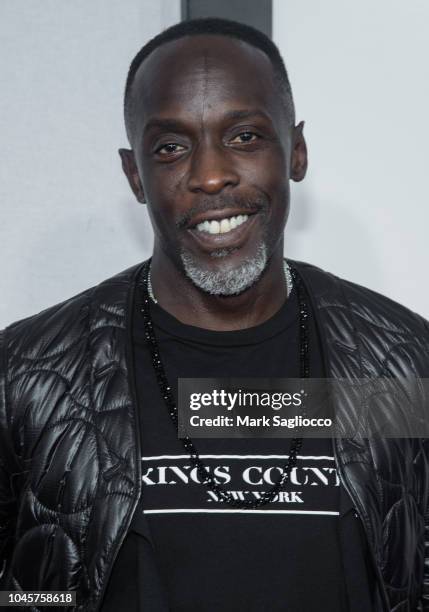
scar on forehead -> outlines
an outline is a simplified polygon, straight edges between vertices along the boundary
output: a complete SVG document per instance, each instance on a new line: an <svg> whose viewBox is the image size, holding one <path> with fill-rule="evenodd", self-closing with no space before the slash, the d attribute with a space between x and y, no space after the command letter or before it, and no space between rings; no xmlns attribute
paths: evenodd
<svg viewBox="0 0 429 612"><path fill-rule="evenodd" d="M204 49L203 60L204 83L203 86L203 103L201 119L201 125L204 121L205 112L206 108L206 100L208 93L208 82L209 62L208 58L209 54L207 48L205 51Z"/></svg>
<svg viewBox="0 0 429 612"><path fill-rule="evenodd" d="M215 62L209 61L215 57L212 51L207 48L202 49L203 70L204 78L203 85L202 102L201 125L204 123L204 120L207 103L207 100L209 96L209 73L211 68L214 67Z"/></svg>

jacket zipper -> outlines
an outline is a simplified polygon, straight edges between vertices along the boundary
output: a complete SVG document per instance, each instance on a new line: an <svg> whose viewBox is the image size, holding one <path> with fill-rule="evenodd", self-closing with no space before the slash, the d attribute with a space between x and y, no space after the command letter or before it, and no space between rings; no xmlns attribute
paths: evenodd
<svg viewBox="0 0 429 612"><path fill-rule="evenodd" d="M384 581L380 569L377 564L374 549L367 532L366 523L367 517L364 509L361 505L359 499L355 498L345 475L340 459L340 454L337 445L337 438L332 438L336 467L342 484L355 506L356 512L363 526L365 532L372 563L375 571L381 593L383 603L385 608L384 612L390 612L390 606L384 585ZM330 369L326 357L327 352L326 345L326 340L323 328L320 321L317 316L317 311L309 281L305 277L305 270L301 267L301 263L293 260L289 260L292 265L295 266L308 293L312 311L316 321L316 325L319 330L319 335L322 346L322 359L326 375L329 375Z"/></svg>
<svg viewBox="0 0 429 612"><path fill-rule="evenodd" d="M361 522L365 532L369 551L373 567L379 584L384 606L384 612L390 612L390 606L384 584L382 573L376 561L376 557L372 542L367 531L366 525L368 520L364 509L361 505L358 497L354 497L353 491L348 482L342 465L339 459L340 455L337 445L337 438L332 438L336 467L340 477L341 482L350 498L353 502L357 516Z"/></svg>
<svg viewBox="0 0 429 612"><path fill-rule="evenodd" d="M131 280L126 302L125 325L125 351L131 402L133 408L136 449L137 495L125 522L122 534L118 539L116 545L116 549L110 563L110 567L106 571L103 586L99 594L94 611L98 612L101 607L107 586L109 582L115 561L128 532L128 528L133 517L139 501L141 493L141 444L137 397L135 382L135 376L134 361L132 339L132 318L134 310L133 306L137 280L144 262L135 269L135 271Z"/></svg>

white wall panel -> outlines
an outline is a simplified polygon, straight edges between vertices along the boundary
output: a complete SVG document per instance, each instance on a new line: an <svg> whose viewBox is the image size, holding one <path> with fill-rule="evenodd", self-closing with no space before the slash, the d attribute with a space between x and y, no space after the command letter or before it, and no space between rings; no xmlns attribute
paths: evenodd
<svg viewBox="0 0 429 612"><path fill-rule="evenodd" d="M117 148L127 145L122 118L122 98L126 75L131 59L143 44L162 29L180 20L180 0L90 0L2 0L0 4L0 128L1 150L0 178L1 244L0 273L0 327L62 300L147 257L152 249L152 232L145 208L135 202L122 173Z"/></svg>
<svg viewBox="0 0 429 612"><path fill-rule="evenodd" d="M402 1L396 0L360 0L356 2L340 0L273 0L273 36L286 61L295 95L298 120L305 120L310 163L308 176L302 184L293 184L291 221L286 232L285 251L289 256L311 262L381 292L429 318L429 289L427 285L429 209L428 163L429 121L429 82L427 25L429 21L429 4L423 0Z"/></svg>

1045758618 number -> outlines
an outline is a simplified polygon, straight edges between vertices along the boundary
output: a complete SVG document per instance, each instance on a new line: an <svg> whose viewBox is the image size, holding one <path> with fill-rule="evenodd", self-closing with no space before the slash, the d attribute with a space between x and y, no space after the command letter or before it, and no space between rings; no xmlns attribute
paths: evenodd
<svg viewBox="0 0 429 612"><path fill-rule="evenodd" d="M17 606L32 606L37 604L47 606L72 606L76 605L76 591L0 591L0 605L12 607Z"/></svg>

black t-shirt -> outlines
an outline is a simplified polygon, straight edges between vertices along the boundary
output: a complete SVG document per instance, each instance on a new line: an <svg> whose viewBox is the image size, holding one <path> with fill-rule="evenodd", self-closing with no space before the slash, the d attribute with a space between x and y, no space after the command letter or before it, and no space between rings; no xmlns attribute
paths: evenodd
<svg viewBox="0 0 429 612"><path fill-rule="evenodd" d="M194 612L287 611L346 611L344 579L338 536L339 496L340 483L336 472L331 439L305 439L290 479L273 502L257 509L237 509L219 501L199 480L172 422L158 388L145 338L137 293L133 326L135 367L142 440L142 497L114 567L102 612L120 602L126 591L129 610L139 610L142 600L154 603L145 609ZM299 378L299 318L297 297L294 289L279 311L267 321L255 327L229 332L217 332L182 324L158 305L151 303L151 312L160 352L169 382L177 400L177 378L182 377L232 377ZM279 477L288 455L290 439L197 439L195 444L204 463L232 494L241 499L250 499L269 489ZM324 376L319 338L314 321L310 316L310 375L316 379ZM161 593L169 600L160 605Z"/></svg>

